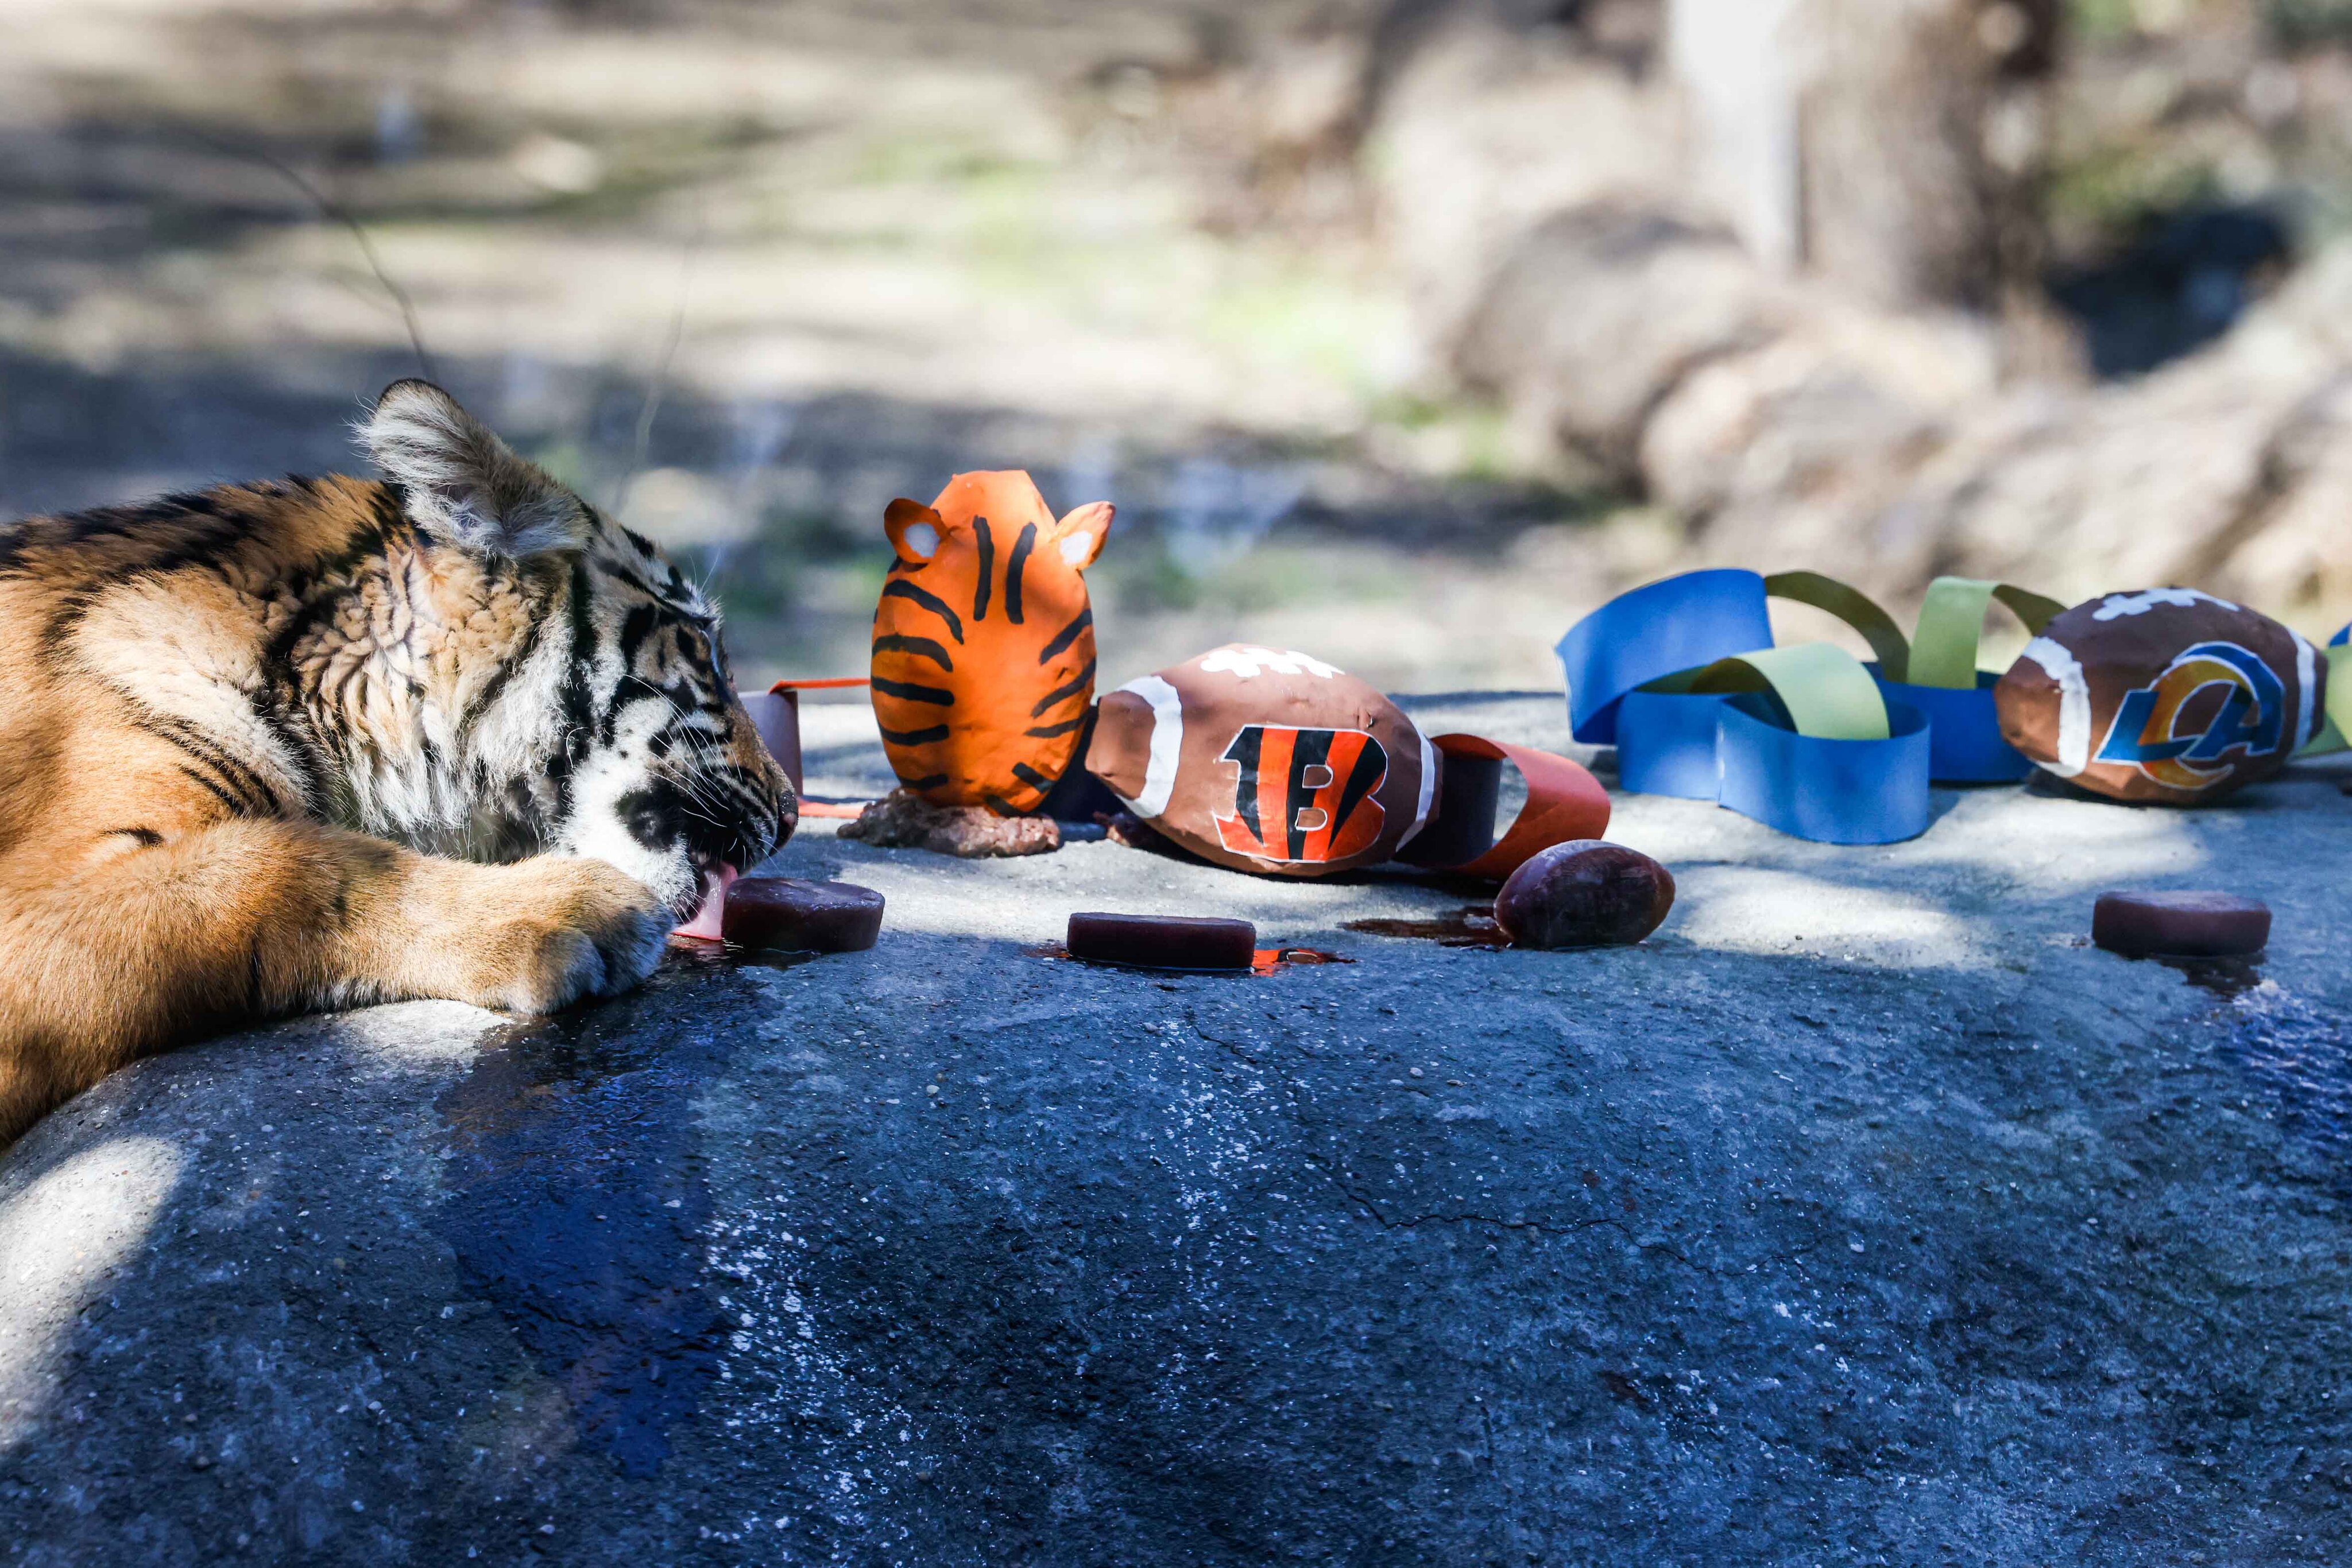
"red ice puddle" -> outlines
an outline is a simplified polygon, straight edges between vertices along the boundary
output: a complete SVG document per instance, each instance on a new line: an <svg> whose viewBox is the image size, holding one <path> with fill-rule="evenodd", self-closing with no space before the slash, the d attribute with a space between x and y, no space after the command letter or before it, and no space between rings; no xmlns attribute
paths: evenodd
<svg viewBox="0 0 2352 1568"><path fill-rule="evenodd" d="M1352 964L1357 960L1333 952L1299 947L1255 949L1248 973L1260 976L1272 974L1278 968L1331 964ZM1062 942L1049 942L1025 950L1031 956L1055 960L1075 961L1098 967L1133 969L1145 973L1215 975L1244 973L1240 969L1206 969L1120 964L1091 959L1073 959Z"/></svg>
<svg viewBox="0 0 2352 1568"><path fill-rule="evenodd" d="M1262 975L1273 973L1278 967L1307 966L1338 963L1354 963L1353 959L1331 952L1305 948L1255 949L1251 967L1251 973Z"/></svg>

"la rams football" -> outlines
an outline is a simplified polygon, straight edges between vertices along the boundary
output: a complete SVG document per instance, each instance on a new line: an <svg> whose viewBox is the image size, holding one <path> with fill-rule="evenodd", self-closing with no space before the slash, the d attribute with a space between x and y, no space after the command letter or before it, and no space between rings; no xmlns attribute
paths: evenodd
<svg viewBox="0 0 2352 1568"><path fill-rule="evenodd" d="M2304 637L2266 616L2193 589L2162 588L2101 596L2054 617L1997 684L1994 697L2003 737L2040 767L2084 789L2122 800L2184 804L2209 802L2277 772L2323 722L2327 663Z"/></svg>

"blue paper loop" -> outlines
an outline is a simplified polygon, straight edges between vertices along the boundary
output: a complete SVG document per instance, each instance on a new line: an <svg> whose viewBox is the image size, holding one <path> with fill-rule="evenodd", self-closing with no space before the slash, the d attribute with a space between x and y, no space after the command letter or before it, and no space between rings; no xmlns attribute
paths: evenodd
<svg viewBox="0 0 2352 1568"><path fill-rule="evenodd" d="M1719 709L1727 699L1722 695L1660 693L1636 690L1624 695L1613 716L1621 788L1632 791L1714 800L1719 792L1717 734Z"/></svg>
<svg viewBox="0 0 2352 1568"><path fill-rule="evenodd" d="M1577 622L1556 646L1567 683L1572 737L1586 744L1617 744L1619 705L1627 695L1653 680L1773 643L1763 577L1739 570L1711 570L1679 575L1622 593Z"/></svg>
<svg viewBox="0 0 2352 1568"><path fill-rule="evenodd" d="M1741 570L1708 570L1670 578L1622 595L1579 622L1557 644L1568 686L1571 731L1581 743L1616 745L1621 787L1633 791L1710 800L1794 836L1836 843L1889 843L1924 832L1929 819L1928 782L1934 735L1927 710L1953 710L1948 762L1955 777L2022 777L2024 762L1999 737L1987 676L1976 691L1909 688L1872 675L1889 726L1886 739L1835 740L1797 733L1786 707L1768 691L1727 695L1673 690L1701 667L1772 646L1766 578Z"/></svg>
<svg viewBox="0 0 2352 1568"><path fill-rule="evenodd" d="M1823 842L1858 844L1894 842L1917 836L1929 825L1929 723L1917 706L1890 697L1885 701L1891 736L1885 740L1836 740L1802 736L1773 721L1771 706L1759 694L1742 694L1723 700L1717 732L1721 804L1792 836Z"/></svg>
<svg viewBox="0 0 2352 1568"><path fill-rule="evenodd" d="M2000 678L1999 673L1979 671L1974 690L1923 686L1886 680L1878 665L1866 665L1890 702L1907 703L1924 714L1929 725L1929 777L1938 783L2011 783L2023 779L2032 771L2032 763L2001 737L1992 690Z"/></svg>

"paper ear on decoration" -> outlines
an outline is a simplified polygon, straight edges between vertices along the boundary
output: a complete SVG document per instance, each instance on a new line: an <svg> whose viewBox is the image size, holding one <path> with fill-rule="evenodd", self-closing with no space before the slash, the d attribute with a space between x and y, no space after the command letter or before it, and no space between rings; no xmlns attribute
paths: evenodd
<svg viewBox="0 0 2352 1568"><path fill-rule="evenodd" d="M932 507L903 497L892 500L886 510L884 528L899 559L909 565L924 565L936 552L947 528L942 517Z"/></svg>
<svg viewBox="0 0 2352 1568"><path fill-rule="evenodd" d="M1115 507L1109 502L1094 502L1073 509L1055 526L1052 547L1066 563L1082 571L1100 555L1115 514Z"/></svg>

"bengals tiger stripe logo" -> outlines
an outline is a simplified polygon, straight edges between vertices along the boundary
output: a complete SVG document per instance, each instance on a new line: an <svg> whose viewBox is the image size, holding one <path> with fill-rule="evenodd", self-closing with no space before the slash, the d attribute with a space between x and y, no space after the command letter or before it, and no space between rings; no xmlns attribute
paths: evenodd
<svg viewBox="0 0 2352 1568"><path fill-rule="evenodd" d="M1233 815L1213 814L1223 848L1235 853L1276 862L1319 863L1362 853L1378 839L1385 822L1385 810L1375 797L1388 772L1387 751L1372 735L1363 730L1297 727L1258 724L1243 727L1220 756L1237 768Z"/></svg>

